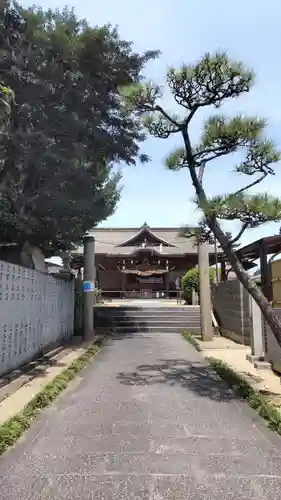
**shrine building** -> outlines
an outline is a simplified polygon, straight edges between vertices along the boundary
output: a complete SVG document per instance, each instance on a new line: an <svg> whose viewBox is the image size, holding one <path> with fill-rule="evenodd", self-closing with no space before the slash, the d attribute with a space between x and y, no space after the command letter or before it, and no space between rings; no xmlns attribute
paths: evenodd
<svg viewBox="0 0 281 500"><path fill-rule="evenodd" d="M95 257L97 285L106 297L131 297L142 298L169 297L174 295L176 290L176 279L184 276L187 271L198 264L197 246L195 237L189 238L181 236L181 227L150 227L145 223L141 228L95 228L87 234L95 237ZM83 267L83 247L79 247L72 255L71 268L78 269ZM209 245L210 258L214 264L214 245Z"/></svg>

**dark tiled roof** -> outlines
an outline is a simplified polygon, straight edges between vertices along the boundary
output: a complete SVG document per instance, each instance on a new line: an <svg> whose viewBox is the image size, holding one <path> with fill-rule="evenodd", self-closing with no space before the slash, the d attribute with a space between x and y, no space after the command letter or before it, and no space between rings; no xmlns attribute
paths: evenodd
<svg viewBox="0 0 281 500"><path fill-rule="evenodd" d="M104 254L118 256L130 256L139 248L135 246L119 246L137 235L143 228L137 228L96 228L89 232L89 235L95 236L96 246L96 254ZM165 228L157 227L155 228L149 228L150 233L152 233L158 238L172 245L170 247L162 245L161 255L172 255L197 254L197 250L194 238L183 238L180 234L181 227ZM72 255L83 254L83 247L79 247ZM214 253L214 249L213 245L209 245L210 249L210 253ZM154 247L155 252L160 252L160 247L158 246Z"/></svg>
<svg viewBox="0 0 281 500"><path fill-rule="evenodd" d="M281 249L281 235L279 234L260 239L253 242L237 250L237 254L239 258L252 259L258 259L260 256L260 250L263 244L265 249L265 253L268 255L278 253Z"/></svg>

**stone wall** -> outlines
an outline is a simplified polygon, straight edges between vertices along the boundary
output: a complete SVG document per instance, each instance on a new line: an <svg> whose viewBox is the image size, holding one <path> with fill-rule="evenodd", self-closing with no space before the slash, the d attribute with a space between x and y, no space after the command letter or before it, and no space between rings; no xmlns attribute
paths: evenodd
<svg viewBox="0 0 281 500"><path fill-rule="evenodd" d="M250 345L250 341L252 326L249 295L247 292L236 278L235 280L226 281L222 281L212 287L212 297L214 310L220 327L221 334L234 340L242 344Z"/></svg>
<svg viewBox="0 0 281 500"><path fill-rule="evenodd" d="M67 280L39 272L35 270L0 261L0 376L10 372L40 355L47 347L61 342L73 336L74 302L74 280Z"/></svg>
<svg viewBox="0 0 281 500"><path fill-rule="evenodd" d="M273 367L277 372L281 373L281 349L271 330L266 321L264 321L264 325L265 355L266 360L271 363ZM275 313L281 320L281 308L274 308Z"/></svg>

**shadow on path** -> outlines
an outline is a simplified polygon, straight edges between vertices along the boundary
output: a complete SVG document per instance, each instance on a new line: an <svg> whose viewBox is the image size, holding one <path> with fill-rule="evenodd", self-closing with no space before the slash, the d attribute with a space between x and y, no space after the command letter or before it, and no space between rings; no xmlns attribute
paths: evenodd
<svg viewBox="0 0 281 500"><path fill-rule="evenodd" d="M229 401L237 398L233 392L219 377L210 367L203 364L203 362L191 362L184 359L159 359L157 364L138 365L135 371L131 372L122 372L118 373L117 378L122 385L141 386L147 386L164 384L172 387L179 386L192 391L202 397L221 402Z"/></svg>

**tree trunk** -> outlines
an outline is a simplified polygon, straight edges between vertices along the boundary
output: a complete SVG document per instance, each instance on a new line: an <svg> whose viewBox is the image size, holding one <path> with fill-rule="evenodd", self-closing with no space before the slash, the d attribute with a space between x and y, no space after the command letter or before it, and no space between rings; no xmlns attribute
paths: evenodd
<svg viewBox="0 0 281 500"><path fill-rule="evenodd" d="M274 312L268 301L263 294L254 281L250 278L248 274L244 269L240 261L226 236L215 217L209 217L205 215L208 224L210 228L219 242L226 255L228 260L236 274L237 278L243 285L256 302L269 326L279 345L281 348L281 322L277 315ZM183 131L183 135L185 146L187 159L189 167L188 167L192 182L193 183L200 206L203 207L207 199L205 192L200 181L199 181L193 159L189 137L187 131Z"/></svg>
<svg viewBox="0 0 281 500"><path fill-rule="evenodd" d="M253 298L260 308L265 319L269 325L279 345L281 346L281 322L277 315L274 312L268 301L259 288L244 269L234 250L229 243L227 238L216 220L212 221L208 220L211 228L224 251L227 258L239 280Z"/></svg>

